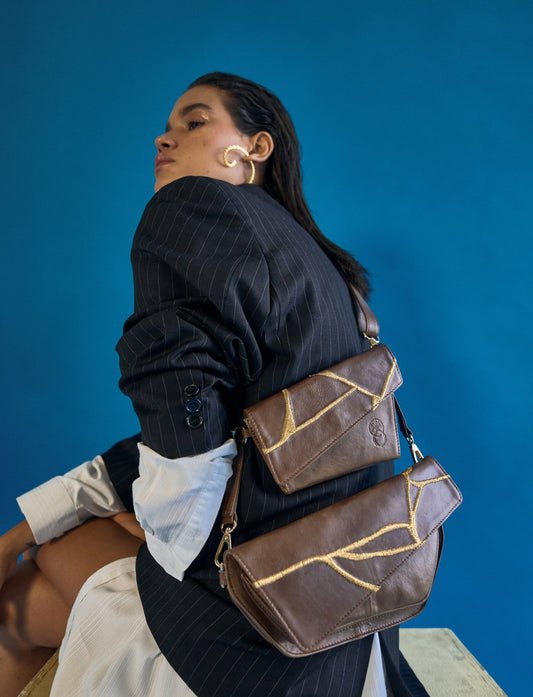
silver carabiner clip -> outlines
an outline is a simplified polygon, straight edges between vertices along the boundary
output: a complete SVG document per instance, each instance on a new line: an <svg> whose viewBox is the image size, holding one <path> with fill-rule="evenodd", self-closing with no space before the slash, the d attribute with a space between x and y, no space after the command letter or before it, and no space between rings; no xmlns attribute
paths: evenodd
<svg viewBox="0 0 533 697"><path fill-rule="evenodd" d="M410 438L409 440L408 438L409 445L411 452L412 457L415 464L419 462L419 460L423 459L423 455L418 447L414 442L414 438Z"/></svg>

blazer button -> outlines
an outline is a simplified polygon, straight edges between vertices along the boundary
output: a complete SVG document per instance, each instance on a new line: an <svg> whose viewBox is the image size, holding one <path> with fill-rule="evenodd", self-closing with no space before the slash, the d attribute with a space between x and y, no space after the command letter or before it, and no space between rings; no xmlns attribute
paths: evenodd
<svg viewBox="0 0 533 697"><path fill-rule="evenodd" d="M187 412L192 414L193 413L199 412L202 408L202 404L201 400L197 398L195 398L188 400L185 404L185 408Z"/></svg>
<svg viewBox="0 0 533 697"><path fill-rule="evenodd" d="M201 415L196 413L195 414L191 414L187 416L186 420L187 424L191 429L195 429L201 427L203 424L203 419Z"/></svg>
<svg viewBox="0 0 533 697"><path fill-rule="evenodd" d="M190 397L194 396L199 393L200 389L197 385L193 384L190 384L184 388L184 391L185 395Z"/></svg>

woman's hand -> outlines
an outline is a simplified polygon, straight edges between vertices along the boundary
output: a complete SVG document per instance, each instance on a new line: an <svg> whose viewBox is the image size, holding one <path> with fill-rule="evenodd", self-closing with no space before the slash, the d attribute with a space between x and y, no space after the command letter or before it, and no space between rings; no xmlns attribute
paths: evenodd
<svg viewBox="0 0 533 697"><path fill-rule="evenodd" d="M122 512L111 517L112 520L126 530L132 535L140 539L144 542L146 541L145 534L133 513Z"/></svg>
<svg viewBox="0 0 533 697"><path fill-rule="evenodd" d="M9 574L16 564L19 556L30 548L35 546L35 540L29 524L24 520L9 531L0 536L0 589Z"/></svg>

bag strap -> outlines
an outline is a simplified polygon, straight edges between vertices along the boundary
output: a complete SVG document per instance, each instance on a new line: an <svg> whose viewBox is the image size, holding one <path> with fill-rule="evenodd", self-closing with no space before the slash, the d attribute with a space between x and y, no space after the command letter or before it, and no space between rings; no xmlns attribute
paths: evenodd
<svg viewBox="0 0 533 697"><path fill-rule="evenodd" d="M222 563L224 551L232 548L231 534L237 526L238 519L236 511L244 462L244 446L248 439L244 428L238 428L232 433L237 445L237 453L233 462L233 473L227 484L222 506L222 521L221 525L222 537L215 556L215 563L220 570L223 571L223 563Z"/></svg>
<svg viewBox="0 0 533 697"><path fill-rule="evenodd" d="M410 449L414 464L424 457L423 456L420 450L414 441L414 437L413 433L408 426L405 417L395 396L394 397L394 403L400 429L407 441Z"/></svg>
<svg viewBox="0 0 533 697"><path fill-rule="evenodd" d="M351 292L358 325L361 332L370 343L371 348L379 343L379 323L375 315L357 288L353 284L347 283ZM407 441L415 464L424 457L414 442L414 437L412 432L408 426L404 415L395 396L394 397L394 403L400 429Z"/></svg>
<svg viewBox="0 0 533 697"><path fill-rule="evenodd" d="M348 286L351 292L354 303L354 308L358 325L361 332L369 341L372 347L379 343L379 323L375 315L359 291L353 284L349 283Z"/></svg>

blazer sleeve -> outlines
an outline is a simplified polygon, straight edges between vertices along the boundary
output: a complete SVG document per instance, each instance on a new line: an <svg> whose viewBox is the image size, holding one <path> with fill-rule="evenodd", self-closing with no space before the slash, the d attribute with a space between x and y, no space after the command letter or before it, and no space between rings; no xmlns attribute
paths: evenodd
<svg viewBox="0 0 533 697"><path fill-rule="evenodd" d="M142 439L141 433L122 440L115 444L101 455L104 462L110 479L117 493L124 505L127 511L133 512L132 486L133 482L139 475L139 457L138 444Z"/></svg>
<svg viewBox="0 0 533 697"><path fill-rule="evenodd" d="M242 407L240 391L261 374L263 363L261 335L269 321L270 295L268 268L249 217L233 185L202 177L187 177L167 185L148 204L135 235L132 250L135 312L125 323L123 335L117 346L121 369L120 388L130 397L140 422L143 442L158 453L169 458L198 454L219 446L227 439Z"/></svg>

